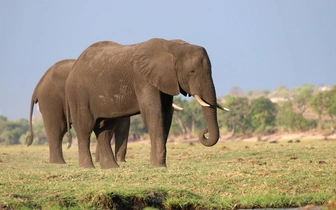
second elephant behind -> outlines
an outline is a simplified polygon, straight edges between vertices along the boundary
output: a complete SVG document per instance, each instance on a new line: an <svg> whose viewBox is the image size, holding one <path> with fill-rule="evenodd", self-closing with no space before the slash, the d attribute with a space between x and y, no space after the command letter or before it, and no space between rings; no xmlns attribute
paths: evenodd
<svg viewBox="0 0 336 210"><path fill-rule="evenodd" d="M28 146L32 144L34 136L32 125L32 117L34 104L38 103L40 111L42 115L49 146L49 163L55 163L62 164L66 163L63 156L62 145L62 140L67 130L65 111L65 83L73 65L76 60L74 59L66 59L68 60L63 60L56 63L47 70L38 83L32 95L30 111L30 133L27 137L27 142ZM103 127L106 131L106 136L103 136L108 140L112 139L114 133L115 137L115 157L118 161L125 162L128 135L130 126L130 117L119 118L114 131L114 124L112 128L108 121L104 123ZM96 152L96 161L99 161L100 158L98 149ZM71 141L71 135L70 137L69 142Z"/></svg>

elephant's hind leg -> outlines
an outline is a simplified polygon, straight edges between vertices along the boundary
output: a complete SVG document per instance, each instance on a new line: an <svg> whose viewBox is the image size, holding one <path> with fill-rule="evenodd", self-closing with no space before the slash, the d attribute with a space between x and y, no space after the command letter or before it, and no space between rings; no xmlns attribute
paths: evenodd
<svg viewBox="0 0 336 210"><path fill-rule="evenodd" d="M62 147L62 141L63 137L66 132L66 125L65 120L63 117L54 115L54 112L44 112L43 118L47 137L49 146L49 161L50 163L61 164L66 164L66 163L63 156Z"/></svg>
<svg viewBox="0 0 336 210"><path fill-rule="evenodd" d="M115 129L115 155L118 162L126 162L126 158L125 160L127 150L127 146L129 133L130 125L130 117L127 117L123 118L119 118Z"/></svg>
<svg viewBox="0 0 336 210"><path fill-rule="evenodd" d="M94 168L94 167L90 150L90 140L91 132L89 128L90 127L76 127L77 124L73 123L77 135L78 141L78 149L79 157L78 155L79 161L79 167L88 168ZM90 124L88 123L84 124L86 125Z"/></svg>
<svg viewBox="0 0 336 210"><path fill-rule="evenodd" d="M78 142L79 161L79 167L88 168L94 168L93 162L92 161L92 157L90 151L90 135L85 135L84 137L80 135L77 134ZM79 140L80 139L82 140Z"/></svg>
<svg viewBox="0 0 336 210"><path fill-rule="evenodd" d="M102 169L114 168L118 168L119 166L116 161L112 150L110 142L112 138L114 132L116 121L117 120L109 120L103 124L105 124L105 125L101 127L97 126L98 127L95 127L94 131L97 137L97 149L99 157L98 158Z"/></svg>

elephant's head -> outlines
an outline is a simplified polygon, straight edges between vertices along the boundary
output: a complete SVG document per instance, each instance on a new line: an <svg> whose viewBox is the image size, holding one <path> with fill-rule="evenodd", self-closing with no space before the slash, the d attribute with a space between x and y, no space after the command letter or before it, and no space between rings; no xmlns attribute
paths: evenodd
<svg viewBox="0 0 336 210"><path fill-rule="evenodd" d="M212 146L216 144L219 138L219 128L217 118L217 107L223 109L223 108L217 105L216 94L212 78L211 65L210 60L206 51L203 47L192 45L181 40L174 40L170 41L161 39L153 39L139 45L136 51L133 62L135 71L139 73L140 76L145 76L146 81L156 87L161 91L170 95L177 95L181 93L186 96L188 94L196 98L197 100L202 106L203 113L207 124L207 128L200 132L199 137L200 142L206 146ZM209 132L208 139L204 135Z"/></svg>

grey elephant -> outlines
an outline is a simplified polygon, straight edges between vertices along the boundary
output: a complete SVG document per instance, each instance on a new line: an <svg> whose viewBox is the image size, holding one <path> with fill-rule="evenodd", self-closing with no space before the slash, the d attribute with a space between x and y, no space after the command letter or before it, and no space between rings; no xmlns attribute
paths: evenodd
<svg viewBox="0 0 336 210"><path fill-rule="evenodd" d="M130 45L117 45L113 42L105 41L96 43L88 47L79 57L73 67L66 82L66 88L67 114L70 114L78 138L79 160L79 167L92 168L93 164L89 146L91 132L95 130L95 126L101 119L111 119L112 121L121 117L131 116L140 113L143 120L147 127L151 142L150 162L153 167L166 167L166 145L172 119L173 111L172 105L173 97L181 93L195 97L202 106L202 110L208 127L200 132L199 137L200 142L206 146L212 146L216 144L219 138L219 128L217 118L217 108L224 109L217 104L215 88L212 78L211 65L207 52L203 47L190 44L182 40L167 40L155 38L141 43ZM101 165L107 168L119 167L117 163L111 158L114 156L108 141L99 142L99 150L106 159L101 161ZM204 136L208 132L208 139Z"/></svg>
<svg viewBox="0 0 336 210"><path fill-rule="evenodd" d="M63 156L62 147L62 140L67 130L65 111L65 83L72 67L76 60L74 59L69 59L67 60L63 60L56 63L46 71L38 83L32 95L30 110L30 133L26 138L28 146L32 144L34 136L32 126L32 117L34 104L38 102L43 119L46 133L49 145L49 163L65 164L66 163ZM117 124L110 125L108 122L103 122L106 134L104 137L110 140L114 133L115 137L115 148L116 158L118 161L125 162L126 151L127 147L127 142L130 124L130 120L129 116L124 118L119 118ZM96 161L100 160L99 151L96 151ZM71 144L71 137L69 134L68 139L68 148Z"/></svg>

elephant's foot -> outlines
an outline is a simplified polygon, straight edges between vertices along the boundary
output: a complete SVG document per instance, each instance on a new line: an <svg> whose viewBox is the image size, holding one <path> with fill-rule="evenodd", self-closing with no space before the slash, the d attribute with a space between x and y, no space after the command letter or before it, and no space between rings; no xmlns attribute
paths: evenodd
<svg viewBox="0 0 336 210"><path fill-rule="evenodd" d="M64 159L62 149L62 145L60 144L54 145L56 144L50 144L49 147L49 163L56 164L66 164L66 161Z"/></svg>
<svg viewBox="0 0 336 210"><path fill-rule="evenodd" d="M81 163L80 162L79 167L84 168L95 168L93 164L91 163L92 164L88 163Z"/></svg>
<svg viewBox="0 0 336 210"><path fill-rule="evenodd" d="M119 165L114 161L100 161L100 165L102 169L119 168Z"/></svg>
<svg viewBox="0 0 336 210"><path fill-rule="evenodd" d="M49 163L56 164L66 164L66 162L63 157L57 157L59 158L51 157L50 156Z"/></svg>
<svg viewBox="0 0 336 210"><path fill-rule="evenodd" d="M166 160L164 159L162 160L151 160L151 165L154 167L166 167Z"/></svg>
<svg viewBox="0 0 336 210"><path fill-rule="evenodd" d="M116 160L119 162L126 162L125 156L118 157L117 155Z"/></svg>
<svg viewBox="0 0 336 210"><path fill-rule="evenodd" d="M79 167L84 168L95 168L92 161L91 157L84 158L80 157L79 158Z"/></svg>
<svg viewBox="0 0 336 210"><path fill-rule="evenodd" d="M63 160L58 161L54 161L50 160L49 162L53 164L65 164L67 163Z"/></svg>

